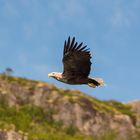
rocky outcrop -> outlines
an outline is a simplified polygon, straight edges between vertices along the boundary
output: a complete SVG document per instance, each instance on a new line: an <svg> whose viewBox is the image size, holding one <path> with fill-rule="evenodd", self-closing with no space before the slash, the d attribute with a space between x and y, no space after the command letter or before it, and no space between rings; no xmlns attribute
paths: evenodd
<svg viewBox="0 0 140 140"><path fill-rule="evenodd" d="M0 130L0 140L28 140L27 136L24 135L11 130L9 131L4 130Z"/></svg>
<svg viewBox="0 0 140 140"><path fill-rule="evenodd" d="M140 100L133 100L135 101L130 101L128 104L132 107L131 110L135 112L136 112L137 115L135 116L137 117L136 122L136 126L139 127L140 127Z"/></svg>

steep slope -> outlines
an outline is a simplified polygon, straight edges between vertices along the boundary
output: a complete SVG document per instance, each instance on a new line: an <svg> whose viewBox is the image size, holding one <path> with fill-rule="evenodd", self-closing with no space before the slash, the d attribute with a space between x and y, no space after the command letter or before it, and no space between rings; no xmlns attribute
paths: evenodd
<svg viewBox="0 0 140 140"><path fill-rule="evenodd" d="M139 132L139 124L137 123L139 120L139 116L136 111L132 109L131 105L123 104L113 100L109 101L101 101L95 98L89 96L77 90L73 90L58 88L51 84L43 82L30 80L23 78L11 77L13 76L0 75L0 126L1 130L0 137L1 137L3 133L11 131L16 131L18 136L18 131L22 132L22 135L29 139L42 140L52 139L65 140L65 139L70 140L89 140L100 139L98 140L107 139L112 140L116 139L123 140L135 140L140 139ZM21 138L24 140L25 138Z"/></svg>
<svg viewBox="0 0 140 140"><path fill-rule="evenodd" d="M140 127L140 100L133 100L135 101L131 101L128 103L131 107L131 109L134 113L135 111L137 115L136 124L137 127Z"/></svg>

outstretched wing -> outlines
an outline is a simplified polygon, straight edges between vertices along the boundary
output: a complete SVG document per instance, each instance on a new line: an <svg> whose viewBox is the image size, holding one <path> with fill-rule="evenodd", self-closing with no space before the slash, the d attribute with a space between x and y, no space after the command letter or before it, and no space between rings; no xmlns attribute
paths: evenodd
<svg viewBox="0 0 140 140"><path fill-rule="evenodd" d="M84 78L88 77L89 73L90 73L91 61L90 62L91 57L89 49L86 49L87 46L83 46L82 47L83 43L77 44L79 43L75 42L75 37L72 38L72 42L70 39L70 38L69 36L68 41L65 40L64 46L63 57L63 61L64 69L63 74L68 78L74 78L79 77Z"/></svg>

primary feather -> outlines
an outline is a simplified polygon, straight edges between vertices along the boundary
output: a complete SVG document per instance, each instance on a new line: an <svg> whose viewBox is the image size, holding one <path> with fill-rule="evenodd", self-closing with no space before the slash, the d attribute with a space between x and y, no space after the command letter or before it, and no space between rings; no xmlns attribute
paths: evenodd
<svg viewBox="0 0 140 140"><path fill-rule="evenodd" d="M73 37L71 44L70 41L70 37L69 37L67 42L65 41L66 43L64 45L64 49L63 62L64 70L63 74L66 76L71 77L77 77L79 76L84 78L88 76L90 72L91 66L91 60L90 62L91 57L90 52L89 53L88 49L84 49L86 48L86 46L82 47L83 42L82 44L81 42L79 46L77 42L75 42L75 37Z"/></svg>

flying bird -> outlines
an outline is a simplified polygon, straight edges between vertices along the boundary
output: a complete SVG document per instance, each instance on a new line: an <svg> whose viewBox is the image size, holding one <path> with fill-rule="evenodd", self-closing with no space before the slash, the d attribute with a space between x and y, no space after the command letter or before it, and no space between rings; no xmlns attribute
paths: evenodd
<svg viewBox="0 0 140 140"><path fill-rule="evenodd" d="M93 78L89 77L90 72L91 68L91 55L89 49L87 49L87 46L83 46L83 42L79 44L75 41L75 37L72 38L72 41L69 36L68 39L68 40L64 42L63 59L62 58L63 65L63 69L64 67L63 73L57 72L52 72L48 74L48 76L56 79L57 80L67 84L76 85L86 84L87 85L94 88L99 86L103 86L104 85L104 81L100 78Z"/></svg>

